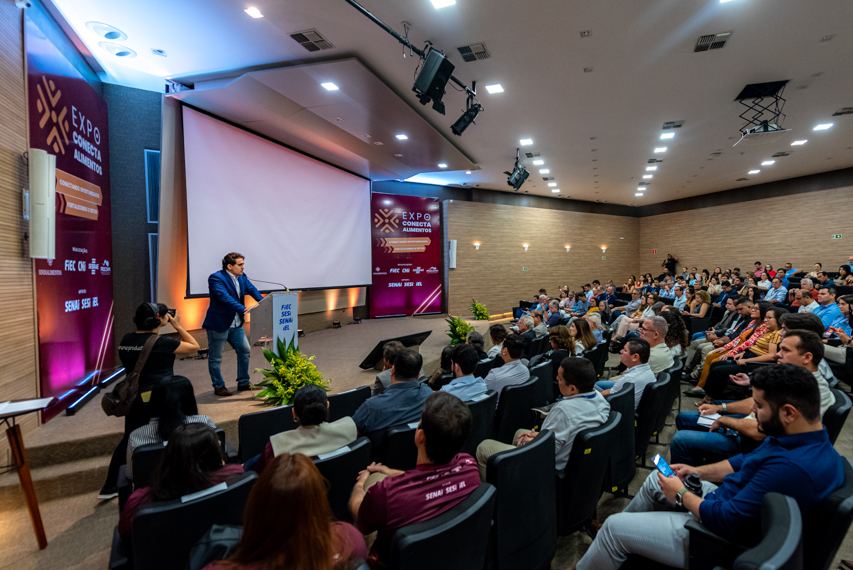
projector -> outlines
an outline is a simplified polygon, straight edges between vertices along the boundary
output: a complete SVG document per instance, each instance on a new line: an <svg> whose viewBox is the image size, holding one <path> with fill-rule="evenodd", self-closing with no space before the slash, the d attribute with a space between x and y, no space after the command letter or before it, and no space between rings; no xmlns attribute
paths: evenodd
<svg viewBox="0 0 853 570"><path fill-rule="evenodd" d="M741 137L733 146L740 144L744 146L756 146L775 143L792 130L790 129L785 129L774 123L767 123L750 128L741 131Z"/></svg>

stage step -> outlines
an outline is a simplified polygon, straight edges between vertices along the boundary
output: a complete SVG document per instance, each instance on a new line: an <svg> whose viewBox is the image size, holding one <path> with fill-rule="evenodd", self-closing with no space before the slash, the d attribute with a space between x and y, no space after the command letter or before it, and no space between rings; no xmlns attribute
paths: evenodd
<svg viewBox="0 0 853 570"><path fill-rule="evenodd" d="M105 481L111 455L90 458L32 469L31 473L39 504L66 497L91 493L93 502L97 502L96 495ZM26 506L16 473L9 473L0 478L0 511L6 511L25 508Z"/></svg>
<svg viewBox="0 0 853 570"><path fill-rule="evenodd" d="M511 319L513 315L512 311L507 313L504 313L489 315L489 319L488 319L490 322L507 319Z"/></svg>

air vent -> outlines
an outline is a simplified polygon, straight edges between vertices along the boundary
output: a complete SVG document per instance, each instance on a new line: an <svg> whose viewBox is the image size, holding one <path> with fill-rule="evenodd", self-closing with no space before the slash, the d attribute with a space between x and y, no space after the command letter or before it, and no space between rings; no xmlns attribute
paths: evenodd
<svg viewBox="0 0 853 570"><path fill-rule="evenodd" d="M675 121L665 122L663 125L662 129L665 130L679 128L681 128L684 123L684 119L680 121Z"/></svg>
<svg viewBox="0 0 853 570"><path fill-rule="evenodd" d="M726 32L722 33L701 36L698 40L693 52L701 52L711 50L720 49L724 47L731 36L732 32Z"/></svg>
<svg viewBox="0 0 853 570"><path fill-rule="evenodd" d="M531 158L540 157L542 153L538 152L526 152L525 155L527 158Z"/></svg>
<svg viewBox="0 0 853 570"><path fill-rule="evenodd" d="M290 37L301 45L309 52L313 52L335 48L334 45L327 40L315 29L311 29L291 34Z"/></svg>
<svg viewBox="0 0 853 570"><path fill-rule="evenodd" d="M775 153L771 156L775 158L780 157L784 157L790 155L794 151L783 151Z"/></svg>
<svg viewBox="0 0 853 570"><path fill-rule="evenodd" d="M653 158L648 160L648 164L652 164L661 163L663 162L663 159L657 159Z"/></svg>
<svg viewBox="0 0 853 570"><path fill-rule="evenodd" d="M846 108L842 108L835 112L832 116L840 116L849 114L853 114L853 107L844 107Z"/></svg>
<svg viewBox="0 0 853 570"><path fill-rule="evenodd" d="M555 177L543 177L543 181L554 181L555 179Z"/></svg>
<svg viewBox="0 0 853 570"><path fill-rule="evenodd" d="M465 62L473 62L479 60L487 59L491 57L490 53L484 43L477 43L459 47L457 49Z"/></svg>
<svg viewBox="0 0 853 570"><path fill-rule="evenodd" d="M740 182L743 181L747 181L750 179L748 178L742 178L744 177L736 179L736 181Z"/></svg>
<svg viewBox="0 0 853 570"><path fill-rule="evenodd" d="M638 185L641 186L649 186L650 184L650 182L639 182Z"/></svg>
<svg viewBox="0 0 853 570"><path fill-rule="evenodd" d="M722 152L715 152L710 155L713 157L720 157L722 154Z"/></svg>

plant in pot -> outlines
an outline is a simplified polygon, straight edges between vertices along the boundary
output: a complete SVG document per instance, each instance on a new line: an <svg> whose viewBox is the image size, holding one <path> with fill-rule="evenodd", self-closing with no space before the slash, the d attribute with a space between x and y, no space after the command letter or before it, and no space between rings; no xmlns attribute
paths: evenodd
<svg viewBox="0 0 853 570"><path fill-rule="evenodd" d="M261 372L265 379L258 384L265 388L255 396L264 399L265 404L273 406L282 406L291 404L296 391L306 385L313 384L320 386L329 391L330 387L312 362L316 356L306 357L296 348L294 339L286 346L282 339L277 339L277 345L280 356L265 347L263 353L273 369L257 368L255 372Z"/></svg>

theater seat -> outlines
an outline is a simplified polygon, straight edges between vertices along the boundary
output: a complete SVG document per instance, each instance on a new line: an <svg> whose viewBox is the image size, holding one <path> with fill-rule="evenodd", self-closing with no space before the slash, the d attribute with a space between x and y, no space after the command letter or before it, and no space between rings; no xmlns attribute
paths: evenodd
<svg viewBox="0 0 853 570"><path fill-rule="evenodd" d="M353 416L362 403L370 397L370 386L362 386L355 389L331 395L328 396L329 408L329 421L332 422L345 417L349 417Z"/></svg>
<svg viewBox="0 0 853 570"><path fill-rule="evenodd" d="M657 375L658 381L645 387L635 414L635 452L640 466L646 467L646 453L651 437L655 435L655 423L664 405L669 377L669 373L662 372Z"/></svg>
<svg viewBox="0 0 853 570"><path fill-rule="evenodd" d="M615 429L614 444L610 451L609 467L606 488L610 492L616 494L620 492L628 497L628 486L633 481L636 471L634 406L635 392L635 384L628 383L618 392L609 394L605 397L610 404L612 412L617 412L622 415Z"/></svg>
<svg viewBox="0 0 853 570"><path fill-rule="evenodd" d="M496 414L495 425L496 439L507 444L511 443L516 431L523 428L528 429L532 428L533 424L532 408L536 392L536 386L537 378L532 378L525 383L504 387L501 392Z"/></svg>
<svg viewBox="0 0 853 570"><path fill-rule="evenodd" d="M353 522L349 506L349 501L352 490L359 473L370 463L370 457L371 445L368 437L363 436L352 443L338 450L312 458L320 473L329 482L328 491L328 499L333 515L337 520L345 522Z"/></svg>
<svg viewBox="0 0 853 570"><path fill-rule="evenodd" d="M241 463L262 453L271 436L276 434L294 429L299 425L293 418L292 405L288 405L242 415L238 420L238 439L239 445L238 456Z"/></svg>
<svg viewBox="0 0 853 570"><path fill-rule="evenodd" d="M827 409L823 416L823 423L826 427L827 432L830 442L834 445L836 440L842 429L851 409L851 400L844 392L832 388L832 392L835 397L835 403Z"/></svg>
<svg viewBox="0 0 853 570"><path fill-rule="evenodd" d="M497 393L490 390L473 401L466 402L472 415L472 422L471 431L468 438L460 451L476 458L476 449L479 444L486 439L490 439L494 438L495 413L497 397Z"/></svg>
<svg viewBox="0 0 853 570"><path fill-rule="evenodd" d="M391 468L402 470L410 470L416 468L418 451L414 441L415 433L419 424L419 420L406 425L395 426L388 428L382 444L381 453L381 462Z"/></svg>

